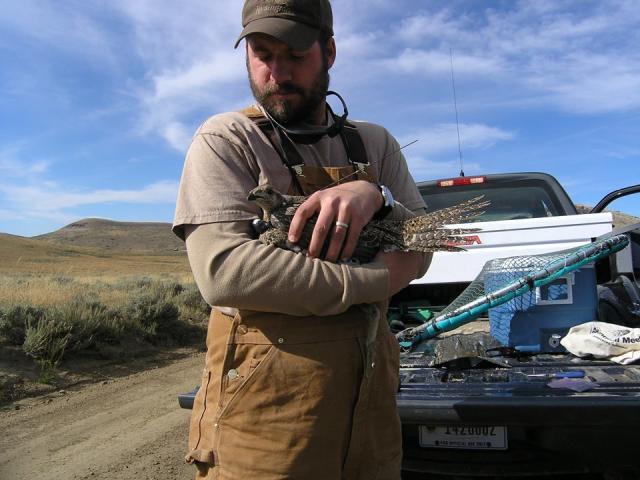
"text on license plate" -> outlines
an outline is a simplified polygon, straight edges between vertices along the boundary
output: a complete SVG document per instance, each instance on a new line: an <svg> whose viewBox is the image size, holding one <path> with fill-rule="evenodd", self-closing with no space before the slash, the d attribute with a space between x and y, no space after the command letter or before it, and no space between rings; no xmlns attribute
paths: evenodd
<svg viewBox="0 0 640 480"><path fill-rule="evenodd" d="M503 426L459 425L447 425L429 426L421 425L419 428L419 442L421 447L438 448L482 449L506 450L508 446L507 441L507 428Z"/></svg>

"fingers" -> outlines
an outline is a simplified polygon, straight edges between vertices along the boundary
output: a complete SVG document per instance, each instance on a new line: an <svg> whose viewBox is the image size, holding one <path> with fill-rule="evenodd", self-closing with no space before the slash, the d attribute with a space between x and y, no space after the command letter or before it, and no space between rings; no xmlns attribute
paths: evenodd
<svg viewBox="0 0 640 480"><path fill-rule="evenodd" d="M317 215L314 228L308 250L308 255L315 258L322 256L327 260L334 262L340 259L350 259L356 249L358 238L366 222L371 219L377 208L377 201L380 194L376 187L364 181L354 181L314 193L298 208L290 224L288 239L293 243L299 243L304 227L308 220Z"/></svg>
<svg viewBox="0 0 640 480"><path fill-rule="evenodd" d="M331 236L329 247L326 254L325 259L329 261L334 262L341 258L341 254L345 240L350 233L350 226L345 217L344 214L339 214L337 218L346 219L335 221Z"/></svg>
<svg viewBox="0 0 640 480"><path fill-rule="evenodd" d="M364 226L358 219L354 219L351 223L348 233L347 237L342 248L342 252L340 254L340 259L345 260L345 261L351 258L356 248L361 231Z"/></svg>
<svg viewBox="0 0 640 480"><path fill-rule="evenodd" d="M308 251L309 256L316 258L320 257L326 240L330 232L335 233L332 231L335 215L333 209L327 208L322 208L318 216L312 235ZM336 242L332 235L332 245ZM329 260L328 255L326 260ZM340 230L345 230L341 228Z"/></svg>
<svg viewBox="0 0 640 480"><path fill-rule="evenodd" d="M305 225L312 216L320 210L320 203L311 200L314 198L312 196L297 209L291 222L288 233L288 240L292 243L298 243L301 237Z"/></svg>
<svg viewBox="0 0 640 480"><path fill-rule="evenodd" d="M288 240L293 243L298 243L301 237L306 224L314 215L318 215L307 251L309 256L314 257L319 257L322 252L323 246L334 225L335 218L339 203L335 200L322 196L317 193L310 196L296 211L290 225L288 235Z"/></svg>

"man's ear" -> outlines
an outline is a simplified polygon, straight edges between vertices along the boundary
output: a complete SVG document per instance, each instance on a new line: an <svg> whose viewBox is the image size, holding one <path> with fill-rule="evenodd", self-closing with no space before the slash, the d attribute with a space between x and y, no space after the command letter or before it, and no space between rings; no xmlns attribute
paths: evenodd
<svg viewBox="0 0 640 480"><path fill-rule="evenodd" d="M330 69L335 61L336 55L336 45L334 37L330 37L327 42L327 65Z"/></svg>

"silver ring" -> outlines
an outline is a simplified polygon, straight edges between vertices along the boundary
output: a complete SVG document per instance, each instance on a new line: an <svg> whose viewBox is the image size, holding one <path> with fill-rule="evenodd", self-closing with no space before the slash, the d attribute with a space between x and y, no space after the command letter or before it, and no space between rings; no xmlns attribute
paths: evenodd
<svg viewBox="0 0 640 480"><path fill-rule="evenodd" d="M347 229L349 228L349 224L344 222L338 221L335 222L336 227L341 227Z"/></svg>

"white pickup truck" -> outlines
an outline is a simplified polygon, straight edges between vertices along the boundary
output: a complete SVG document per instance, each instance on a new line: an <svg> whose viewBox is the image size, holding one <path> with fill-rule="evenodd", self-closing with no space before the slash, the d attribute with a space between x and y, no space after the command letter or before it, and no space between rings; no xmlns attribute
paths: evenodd
<svg viewBox="0 0 640 480"><path fill-rule="evenodd" d="M534 353L498 345L489 332L489 320L481 319L426 341L401 354L401 385L397 398L404 438L403 479L530 476L534 478L572 474L585 478L640 478L640 459L637 454L637 432L640 425L640 367L574 357L561 348ZM392 328L398 331L424 322L424 311L437 312L447 306L474 280L486 262L491 259L553 252L584 245L614 229L612 213L602 212L607 202L599 203L595 213L581 215L555 178L543 173L520 173L458 178L417 184L430 210L446 207L482 193L492 204L472 225L480 230L461 239L465 252L437 252L426 275L392 298L390 313ZM629 247L595 265L598 287L593 289L593 319L640 328L640 292L636 278L640 278L640 225L631 226ZM586 392L550 387L547 383L556 376L582 376L590 385ZM640 191L640 185L608 194L608 199Z"/></svg>

